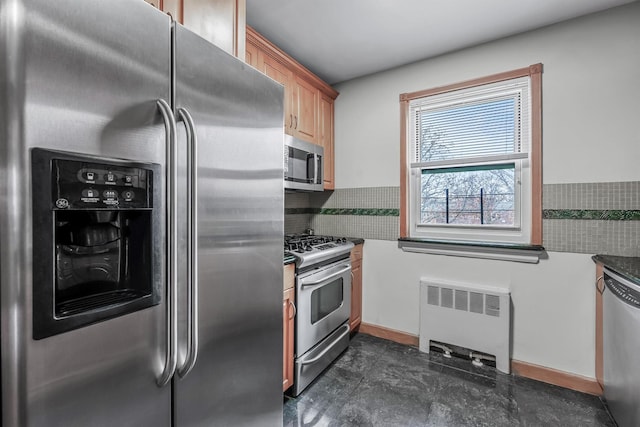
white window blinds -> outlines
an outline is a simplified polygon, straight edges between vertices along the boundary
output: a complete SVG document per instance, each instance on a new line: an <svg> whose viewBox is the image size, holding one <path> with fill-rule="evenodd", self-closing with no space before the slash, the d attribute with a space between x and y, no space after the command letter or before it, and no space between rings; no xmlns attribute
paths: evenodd
<svg viewBox="0 0 640 427"><path fill-rule="evenodd" d="M527 158L528 154L529 138L529 76L504 82L500 82L417 99L410 101L410 117L414 136L411 168L422 168Z"/></svg>

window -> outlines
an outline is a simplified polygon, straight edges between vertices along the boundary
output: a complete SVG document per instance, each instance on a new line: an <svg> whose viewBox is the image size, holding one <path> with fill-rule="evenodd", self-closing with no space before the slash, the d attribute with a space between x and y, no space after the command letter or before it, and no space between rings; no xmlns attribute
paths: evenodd
<svg viewBox="0 0 640 427"><path fill-rule="evenodd" d="M445 87L401 95L402 133L401 237L418 240L529 245L541 245L541 128L540 123L541 77L542 65L538 64L530 67Z"/></svg>

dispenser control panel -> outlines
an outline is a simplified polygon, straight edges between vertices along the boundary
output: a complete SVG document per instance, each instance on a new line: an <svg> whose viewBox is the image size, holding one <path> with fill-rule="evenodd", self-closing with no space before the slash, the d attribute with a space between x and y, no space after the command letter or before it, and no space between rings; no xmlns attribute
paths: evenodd
<svg viewBox="0 0 640 427"><path fill-rule="evenodd" d="M52 195L53 209L57 210L76 209L144 209L153 207L152 199L153 170L136 167L130 167L114 164L88 162L63 159L52 159Z"/></svg>

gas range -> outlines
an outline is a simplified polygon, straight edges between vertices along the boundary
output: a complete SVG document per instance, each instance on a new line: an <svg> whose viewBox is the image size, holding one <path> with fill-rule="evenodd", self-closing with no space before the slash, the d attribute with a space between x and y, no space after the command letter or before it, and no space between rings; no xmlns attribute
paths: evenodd
<svg viewBox="0 0 640 427"><path fill-rule="evenodd" d="M286 235L284 244L285 254L288 253L296 258L296 265L299 269L305 267L314 266L321 263L347 257L354 245L352 242L343 237L323 236L304 234L295 234L293 235Z"/></svg>

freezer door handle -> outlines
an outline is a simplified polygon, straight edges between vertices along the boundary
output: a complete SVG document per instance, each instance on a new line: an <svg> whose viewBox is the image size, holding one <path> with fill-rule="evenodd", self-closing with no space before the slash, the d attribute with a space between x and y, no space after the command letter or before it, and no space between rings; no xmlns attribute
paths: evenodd
<svg viewBox="0 0 640 427"><path fill-rule="evenodd" d="M166 335L165 362L163 371L157 379L157 386L162 387L169 383L175 372L177 364L177 300L176 302L178 277L177 260L177 206L175 202L177 193L177 169L176 122L170 106L164 99L158 99L157 105L164 122L166 138L167 184L167 217L168 255L169 262L167 268L167 275L168 279L165 304L166 310Z"/></svg>
<svg viewBox="0 0 640 427"><path fill-rule="evenodd" d="M196 361L198 350L198 252L197 240L198 232L197 226L198 222L198 196L197 154L198 148L197 136L193 118L185 108L177 108L178 118L185 123L188 143L187 148L187 173L188 177L187 198L188 246L187 262L189 266L188 279L188 313L189 319L187 327L188 334L185 360L177 369L178 374L181 378L186 376L194 366Z"/></svg>

